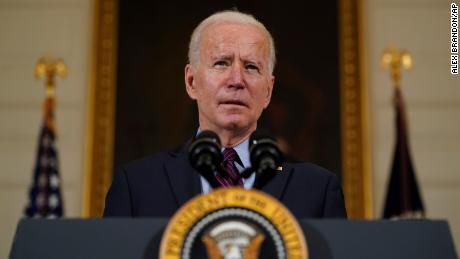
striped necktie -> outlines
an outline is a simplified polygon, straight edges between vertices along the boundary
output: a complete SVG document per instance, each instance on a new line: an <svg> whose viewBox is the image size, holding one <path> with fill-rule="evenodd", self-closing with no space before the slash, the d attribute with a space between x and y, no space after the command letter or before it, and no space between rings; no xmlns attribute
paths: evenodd
<svg viewBox="0 0 460 259"><path fill-rule="evenodd" d="M234 162L238 160L238 155L236 151L232 148L226 148L223 152L223 162L222 164L225 171L221 174L217 174L216 177L217 181L219 182L222 187L226 187L237 186L243 187L243 181L239 176L240 174Z"/></svg>

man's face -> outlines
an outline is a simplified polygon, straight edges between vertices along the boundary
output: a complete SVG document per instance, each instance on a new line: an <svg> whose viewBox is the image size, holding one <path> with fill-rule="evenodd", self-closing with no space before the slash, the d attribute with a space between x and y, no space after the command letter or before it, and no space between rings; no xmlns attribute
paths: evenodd
<svg viewBox="0 0 460 259"><path fill-rule="evenodd" d="M206 28L202 35L200 49L199 64L185 66L185 78L187 91L190 97L196 100L198 105L200 125L201 129L207 129L219 132L225 130L246 132L256 130L257 121L263 110L270 102L274 79L269 70L269 45L264 33L254 26L237 24L215 24Z"/></svg>

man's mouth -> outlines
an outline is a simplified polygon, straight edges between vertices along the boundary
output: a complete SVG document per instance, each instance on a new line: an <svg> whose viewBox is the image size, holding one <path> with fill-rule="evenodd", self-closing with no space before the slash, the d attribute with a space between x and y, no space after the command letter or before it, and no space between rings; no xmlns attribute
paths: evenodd
<svg viewBox="0 0 460 259"><path fill-rule="evenodd" d="M230 100L226 101L220 102L220 104L228 105L232 105L245 106L245 107L247 106L246 103L243 102L238 100Z"/></svg>

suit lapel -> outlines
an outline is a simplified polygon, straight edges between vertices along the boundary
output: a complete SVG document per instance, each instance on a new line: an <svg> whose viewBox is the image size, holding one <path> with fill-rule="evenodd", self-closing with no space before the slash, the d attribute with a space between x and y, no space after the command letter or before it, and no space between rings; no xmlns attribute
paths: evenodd
<svg viewBox="0 0 460 259"><path fill-rule="evenodd" d="M283 196L289 180L294 169L288 164L284 163L286 164L283 164L282 170L278 172L276 176L262 188L262 192L263 191L269 194L279 200L282 200Z"/></svg>
<svg viewBox="0 0 460 259"><path fill-rule="evenodd" d="M189 142L180 148L180 150L171 152L170 157L165 163L165 170L166 176L169 181L171 187L176 199L177 204L179 207L192 198L197 195L201 193L201 184L199 174L191 166L188 160L187 153L187 149Z"/></svg>

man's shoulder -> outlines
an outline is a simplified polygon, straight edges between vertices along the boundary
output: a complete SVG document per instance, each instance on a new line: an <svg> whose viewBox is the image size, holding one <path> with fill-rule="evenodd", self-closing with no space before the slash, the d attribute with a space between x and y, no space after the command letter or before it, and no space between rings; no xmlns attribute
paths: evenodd
<svg viewBox="0 0 460 259"><path fill-rule="evenodd" d="M296 178L307 178L311 179L312 178L319 179L330 180L330 178L336 178L336 174L327 169L315 164L307 162L301 162L299 163L285 163L285 165L284 165L288 170L292 170L293 173Z"/></svg>
<svg viewBox="0 0 460 259"><path fill-rule="evenodd" d="M129 162L122 165L121 168L126 171L136 171L148 169L157 167L162 165L166 162L183 155L183 145L182 145L172 150L166 151L162 151L148 155L138 159Z"/></svg>

